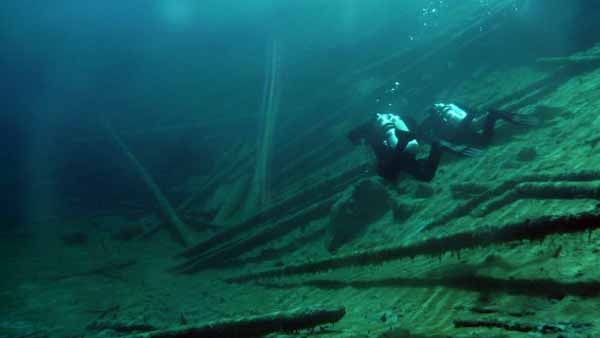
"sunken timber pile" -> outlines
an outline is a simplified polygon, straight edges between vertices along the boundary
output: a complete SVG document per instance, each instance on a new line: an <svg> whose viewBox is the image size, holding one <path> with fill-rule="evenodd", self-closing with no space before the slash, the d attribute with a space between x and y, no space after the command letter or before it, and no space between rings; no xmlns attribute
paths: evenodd
<svg viewBox="0 0 600 338"><path fill-rule="evenodd" d="M416 42L359 65L322 88L292 115L306 117L312 127L296 129L274 149L273 162L282 164L271 172L268 204L257 204L251 193L257 152L248 142L229 145L212 173L198 179L179 205L171 205L170 190L160 190L160 177L153 177L123 139L107 124L107 133L152 196L154 213L161 216L153 225L122 232L122 241L63 235L63 242L72 244L72 257L57 257L61 265L73 264L72 268L45 274L41 263L30 266L46 282L28 281L13 292L28 302L23 312L44 312L44 318L76 318L77 325L86 322L85 333L73 331L58 336L199 337L311 336L328 337L504 337L509 336L600 337L597 313L600 296L600 272L597 268L600 251L600 170L599 145L600 67L597 46L583 46L569 55L536 55L510 64L470 55L475 50L490 54L511 49L518 32L514 5L530 1L496 0L487 7L457 5L456 21L424 43ZM434 181L425 184L404 176L396 183L385 182L374 175L372 154L364 146L352 147L345 134L372 112L372 103L392 85L408 103L401 107L418 115L432 100L459 99L479 108L494 107L537 117L542 125L527 130L499 125L493 142L479 158L458 158L446 153ZM38 306L42 297L53 300L51 310ZM43 327L31 336L53 336ZM14 253L25 249L15 242ZM98 279L95 285L77 282ZM12 262L15 272L23 267ZM98 244L98 252L88 243ZM368 84L356 89L363 80Z"/></svg>
<svg viewBox="0 0 600 338"><path fill-rule="evenodd" d="M369 304L383 311L378 323L365 325L384 337L412 333L431 333L434 322L437 333L450 335L555 334L585 336L597 331L591 316L582 313L600 297L600 274L594 268L600 245L596 230L600 225L600 161L597 157L598 136L587 125L598 126L596 90L600 89L600 70L595 47L567 57L540 58L529 70L514 69L480 75L455 88L451 96L468 96L482 107L492 106L535 115L544 122L534 130L509 131L501 127L499 139L481 159L449 160L431 185L418 184L407 179L383 186L391 200L383 217L368 221L363 234L333 253L326 246L336 235L329 219L348 187L357 187L366 179L372 179L373 171L362 149L353 150L341 144L322 146L328 154L312 152L302 159L322 168L302 177L297 174L301 163L291 163L276 180L277 202L244 222L233 225L177 254L177 263L171 270L176 273L210 275L218 272L231 287L257 287L273 293L295 290L309 300L322 298L335 299L351 313L353 305L360 308ZM452 44L460 49L478 40L473 31L467 29L453 38L464 43ZM391 289L395 302L371 299L376 292L384 293ZM485 81L498 82L498 88L481 88L465 93ZM418 69L437 56L434 52L412 65ZM579 318L562 313L569 303ZM412 68L399 73L409 77Z"/></svg>

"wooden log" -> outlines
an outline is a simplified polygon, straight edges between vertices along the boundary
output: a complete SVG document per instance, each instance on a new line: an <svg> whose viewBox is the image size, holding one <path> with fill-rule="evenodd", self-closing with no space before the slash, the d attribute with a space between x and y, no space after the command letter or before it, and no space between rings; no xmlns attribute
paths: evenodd
<svg viewBox="0 0 600 338"><path fill-rule="evenodd" d="M596 45L587 50L564 57L545 57L537 59L536 62L540 64L557 65L562 66L567 65L592 64L600 64L600 44L596 44Z"/></svg>
<svg viewBox="0 0 600 338"><path fill-rule="evenodd" d="M92 331L103 331L108 330L113 331L122 335L125 334L131 334L137 332L141 332L154 331L158 329L156 327L149 324L143 323L131 322L131 323L112 320L104 320L100 319L93 322L86 326L86 329Z"/></svg>
<svg viewBox="0 0 600 338"><path fill-rule="evenodd" d="M166 230L170 233L173 239L184 246L187 246L191 238L186 229L186 225L179 217L174 209L153 178L150 174L120 137L108 121L105 121L105 127L110 137L129 160L151 194L155 202L159 216L163 219Z"/></svg>
<svg viewBox="0 0 600 338"><path fill-rule="evenodd" d="M561 66L543 78L531 84L504 97L486 103L482 108L487 110L487 107L494 108L500 108L507 111L516 111L533 104L537 104L541 99L555 90L569 80L576 77L593 71L597 69L597 64L592 62L583 62L579 63L572 63Z"/></svg>
<svg viewBox="0 0 600 338"><path fill-rule="evenodd" d="M600 183L566 182L551 183L541 182L526 182L517 184L513 189L507 192L483 205L481 209L477 214L478 217L484 216L503 207L522 199L596 199L600 198Z"/></svg>
<svg viewBox="0 0 600 338"><path fill-rule="evenodd" d="M285 256L306 246L311 244L327 235L328 228L325 226L314 231L295 239L284 245L272 248L267 248L263 250L255 256L239 258L227 261L224 265L231 266L241 266L250 263L257 263L270 260L274 260Z"/></svg>
<svg viewBox="0 0 600 338"><path fill-rule="evenodd" d="M353 254L323 259L242 275L227 279L226 282L239 283L266 278L281 277L320 272L347 267L372 265L403 258L411 258L417 256L438 256L446 252L480 247L523 240L541 240L550 235L557 234L590 231L600 228L600 211L564 216L558 216L542 217L502 226L486 226L480 231L467 231L440 238L433 238L417 243L363 251Z"/></svg>
<svg viewBox="0 0 600 338"><path fill-rule="evenodd" d="M588 199L595 199L600 198L600 183L565 182L549 183L528 182L518 184L515 188L515 190L521 198L557 199L579 199L583 198Z"/></svg>
<svg viewBox="0 0 600 338"><path fill-rule="evenodd" d="M198 256L192 257L185 262L175 267L174 271L182 273L194 273L207 268L219 266L223 262L229 261L244 254L256 248L264 245L285 235L299 227L313 220L327 215L332 206L336 200L336 197L331 197L314 206L285 219L270 226L256 234L248 237L242 236L239 241L232 241L214 251L210 251Z"/></svg>
<svg viewBox="0 0 600 338"><path fill-rule="evenodd" d="M493 328L498 328L510 331L527 332L533 332L545 334L559 333L564 331L566 326L563 324L556 324L538 323L508 320L501 320L490 318L474 318L472 319L454 319L454 326L457 328L474 328L478 327Z"/></svg>
<svg viewBox="0 0 600 338"><path fill-rule="evenodd" d="M235 145L226 151L217 162L214 167L214 169L208 176L209 178L202 185L202 186L194 190L189 197L178 206L177 210L181 212L187 209L201 197L206 195L212 191L219 184L231 177L236 177L242 172L251 170L254 160L255 151L246 152L243 145ZM233 161L228 162L229 159L233 159Z"/></svg>
<svg viewBox="0 0 600 338"><path fill-rule="evenodd" d="M58 276L51 279L54 281L59 281L67 279L79 277L83 277L97 275L111 277L113 272L123 270L132 266L138 263L134 260L127 260L120 262L111 262L104 265L81 272L71 273Z"/></svg>
<svg viewBox="0 0 600 338"><path fill-rule="evenodd" d="M558 57L554 57L540 58L535 61L538 63L543 64L560 65L585 64L591 63L598 64L600 63L600 55L592 55L588 56L580 56Z"/></svg>
<svg viewBox="0 0 600 338"><path fill-rule="evenodd" d="M444 214L428 224L426 228L433 228L447 223L454 219L466 216L479 206L491 200L495 199L499 196L503 196L507 194L515 188L518 184L530 182L545 182L549 183L558 182L582 182L600 180L600 171L594 170L584 170L584 171L555 174L536 174L526 175L509 179L492 189L490 189L475 197L459 205L450 211ZM515 197L515 196L505 196L506 200L509 204Z"/></svg>
<svg viewBox="0 0 600 338"><path fill-rule="evenodd" d="M234 241L239 237L243 237L247 232L259 225L267 223L274 218L278 218L282 215L294 213L321 199L325 199L345 189L347 185L357 180L366 176L364 166L360 166L349 171L343 173L331 179L307 188L298 194L291 197L258 214L245 222L230 227L208 239L197 244L181 252L176 256L187 258L197 257L211 250L217 250L221 247L226 246L229 242Z"/></svg>
<svg viewBox="0 0 600 338"><path fill-rule="evenodd" d="M568 296L588 298L594 298L600 296L600 283L594 281L576 282L563 282L550 279L536 278L532 279L502 278L487 277L480 274L479 269L483 267L463 266L459 264L454 264L441 274L433 270L434 277L422 278L409 278L396 277L377 279L350 280L346 279L301 279L297 282L285 282L280 280L270 281L257 281L256 285L264 288L286 290L297 288L316 288L324 290L338 290L348 288L360 290L372 290L376 288L433 288L442 287L448 289L454 289L465 290L485 294L495 293L529 297L537 297L561 300Z"/></svg>
<svg viewBox="0 0 600 338"><path fill-rule="evenodd" d="M313 328L320 325L328 324L338 322L345 314L345 310L343 307L332 309L313 308L303 308L287 311L278 312L262 315L210 322L202 325L193 325L179 326L163 330L159 330L138 334L126 336L126 338L233 338L258 337L277 332L293 332L299 330Z"/></svg>
<svg viewBox="0 0 600 338"><path fill-rule="evenodd" d="M482 194L491 189L487 184L469 183L459 183L457 184L451 184L450 189L453 199L465 199L474 197Z"/></svg>

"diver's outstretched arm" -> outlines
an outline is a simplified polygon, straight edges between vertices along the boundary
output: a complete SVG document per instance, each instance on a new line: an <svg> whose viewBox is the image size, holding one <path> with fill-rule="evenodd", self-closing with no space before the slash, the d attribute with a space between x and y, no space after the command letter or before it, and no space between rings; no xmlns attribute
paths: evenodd
<svg viewBox="0 0 600 338"><path fill-rule="evenodd" d="M484 151L478 148L471 147L464 145L455 144L443 140L439 140L438 143L444 150L452 152L456 154L468 157L478 157L482 155Z"/></svg>

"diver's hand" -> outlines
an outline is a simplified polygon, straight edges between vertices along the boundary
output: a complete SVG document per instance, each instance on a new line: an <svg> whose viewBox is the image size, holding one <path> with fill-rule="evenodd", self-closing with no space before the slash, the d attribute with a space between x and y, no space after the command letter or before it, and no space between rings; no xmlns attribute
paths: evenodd
<svg viewBox="0 0 600 338"><path fill-rule="evenodd" d="M464 148L459 152L463 155L467 157L478 157L483 155L484 151L481 149L472 147L462 146Z"/></svg>
<svg viewBox="0 0 600 338"><path fill-rule="evenodd" d="M480 149L467 146L463 145L454 144L446 141L439 141L439 144L445 149L458 154L468 157L478 157L482 155L484 151Z"/></svg>

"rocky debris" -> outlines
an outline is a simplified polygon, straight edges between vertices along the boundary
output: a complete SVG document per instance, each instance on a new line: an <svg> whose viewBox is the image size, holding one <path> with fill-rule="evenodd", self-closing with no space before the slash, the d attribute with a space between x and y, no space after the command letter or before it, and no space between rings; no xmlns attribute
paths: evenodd
<svg viewBox="0 0 600 338"><path fill-rule="evenodd" d="M364 233L370 223L375 222L389 210L392 204L390 195L386 189L378 178L368 178L360 181L355 185L349 188L344 192L339 200L332 205L330 216L330 229L332 233L332 238L328 246L329 252L334 252L342 246L350 242Z"/></svg>

